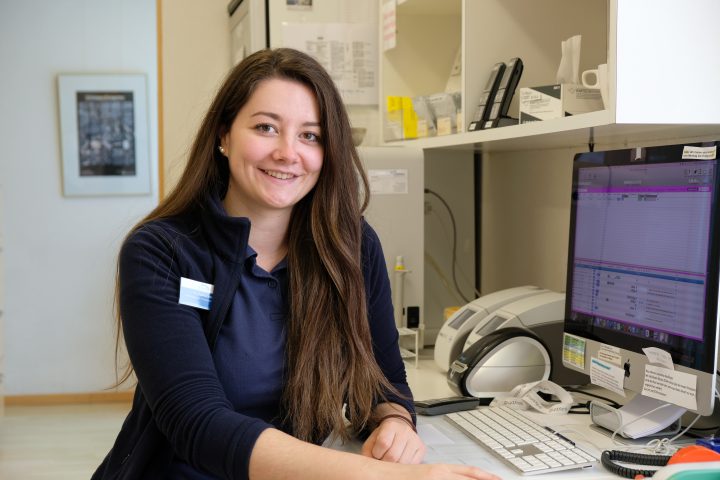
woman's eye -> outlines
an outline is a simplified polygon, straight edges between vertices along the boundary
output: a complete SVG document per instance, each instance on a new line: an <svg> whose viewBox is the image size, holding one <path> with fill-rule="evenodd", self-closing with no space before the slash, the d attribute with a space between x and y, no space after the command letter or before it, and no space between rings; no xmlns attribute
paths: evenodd
<svg viewBox="0 0 720 480"><path fill-rule="evenodd" d="M255 126L256 130L263 133L275 133L276 131L275 127L269 124L259 124Z"/></svg>
<svg viewBox="0 0 720 480"><path fill-rule="evenodd" d="M320 137L318 134L311 132L306 132L302 134L303 139L304 139L311 142L316 143L320 142Z"/></svg>

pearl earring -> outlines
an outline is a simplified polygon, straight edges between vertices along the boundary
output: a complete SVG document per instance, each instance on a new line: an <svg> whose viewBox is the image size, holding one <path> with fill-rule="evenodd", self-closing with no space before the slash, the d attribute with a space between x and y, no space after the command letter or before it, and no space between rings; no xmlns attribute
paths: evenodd
<svg viewBox="0 0 720 480"><path fill-rule="evenodd" d="M223 146L221 145L219 145L218 148L221 154L226 155L226 152Z"/></svg>

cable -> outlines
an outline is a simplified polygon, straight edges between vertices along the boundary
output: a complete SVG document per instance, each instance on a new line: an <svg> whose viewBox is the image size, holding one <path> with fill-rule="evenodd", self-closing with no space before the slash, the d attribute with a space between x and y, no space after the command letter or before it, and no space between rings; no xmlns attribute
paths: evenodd
<svg viewBox="0 0 720 480"><path fill-rule="evenodd" d="M573 392L603 400L613 407L618 408L622 407L622 405L611 399L594 393L587 392L579 388L565 387L568 392Z"/></svg>
<svg viewBox="0 0 720 480"><path fill-rule="evenodd" d="M665 439L660 440L658 443L663 445L663 447L668 446L666 447L671 447L673 442L679 438L687 433L696 422L700 419L702 415L697 414L695 418L682 430L677 434L669 440ZM663 444L662 440L668 440Z"/></svg>
<svg viewBox="0 0 720 480"><path fill-rule="evenodd" d="M457 255L457 231L456 222L452 210L444 199L437 193L425 187L425 193L433 195L439 199L447 211L451 222L452 230L452 241L451 273L452 277L453 285L457 293L466 304L469 300L463 293L459 286L456 273Z"/></svg>
<svg viewBox="0 0 720 480"><path fill-rule="evenodd" d="M466 303L470 301L462 292L458 284L456 272L457 254L457 229L455 219L452 210L446 201L437 193L425 187L425 193L428 194L433 195L441 201L445 207L449 215L451 221L453 238L452 243L452 252L451 269L453 284L459 295ZM474 292L479 296L480 296L479 292Z"/></svg>
<svg viewBox="0 0 720 480"><path fill-rule="evenodd" d="M672 406L669 402L664 404L650 410L626 423L621 423L616 430L612 433L611 440L615 445L624 445L615 439L616 435L622 431L628 426L645 417L657 411L667 407ZM649 443L639 448L645 448L649 447Z"/></svg>
<svg viewBox="0 0 720 480"><path fill-rule="evenodd" d="M426 251L424 255L425 259L435 271L440 278L441 281L450 294L456 296L460 301L462 298L456 290L450 285L449 281L438 264L434 257Z"/></svg>
<svg viewBox="0 0 720 480"><path fill-rule="evenodd" d="M621 443L615 439L616 435L629 425L640 419L668 406L673 406L669 403L665 403L626 423L621 424L612 434L611 441L616 445L623 446L625 451L642 450L648 450L654 454L665 455L670 455L678 449L673 443L682 436L686 434L701 417L699 414L681 431L671 438L656 438L651 440L645 444L635 447L630 447Z"/></svg>
<svg viewBox="0 0 720 480"><path fill-rule="evenodd" d="M693 436L699 436L704 432L714 432L718 431L719 428L720 430L720 425L715 425L711 427L698 427L690 429L693 431L688 432L688 435Z"/></svg>
<svg viewBox="0 0 720 480"><path fill-rule="evenodd" d="M657 469L641 469L625 467L617 463L618 462L637 464L660 467L667 465L671 456L652 455L633 453L617 450L604 450L601 456L601 463L607 470L616 475L630 479L652 477L657 471Z"/></svg>

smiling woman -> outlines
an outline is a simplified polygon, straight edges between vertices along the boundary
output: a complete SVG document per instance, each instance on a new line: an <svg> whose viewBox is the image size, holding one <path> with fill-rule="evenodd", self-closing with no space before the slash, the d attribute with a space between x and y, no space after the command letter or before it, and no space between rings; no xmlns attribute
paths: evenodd
<svg viewBox="0 0 720 480"><path fill-rule="evenodd" d="M221 138L221 153L227 156L230 172L228 188L223 204L229 215L249 217L255 226L259 226L257 222L267 219L287 225L294 205L304 197L316 184L323 164L323 148L321 142L320 115L314 93L306 86L296 81L277 78L262 81L249 101L239 112L228 131ZM262 261L266 250L277 250L277 245L268 245L258 252L258 261ZM251 245L258 244L262 237L255 241L251 232ZM277 242L285 240L280 237Z"/></svg>
<svg viewBox="0 0 720 480"><path fill-rule="evenodd" d="M176 478L194 479L239 478L353 479L358 478L433 479L494 478L473 467L419 465L426 449L415 431L412 399L398 345L388 276L379 238L361 216L368 200L368 184L352 140L348 118L337 89L328 73L312 57L292 49L263 50L246 58L230 73L207 112L193 144L185 170L175 190L128 234L120 253L117 284L121 330L138 382L133 406L114 445L93 478L133 479ZM347 421L353 432L366 438L361 455L321 449L318 445L329 436L348 438Z"/></svg>

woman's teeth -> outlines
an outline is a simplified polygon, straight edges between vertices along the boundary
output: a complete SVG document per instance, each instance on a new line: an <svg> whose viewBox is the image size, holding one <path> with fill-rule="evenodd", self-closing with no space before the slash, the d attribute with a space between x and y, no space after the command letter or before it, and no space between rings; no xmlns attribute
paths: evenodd
<svg viewBox="0 0 720 480"><path fill-rule="evenodd" d="M287 173L273 171L265 170L264 172L272 177L284 180L287 179L292 178L294 175Z"/></svg>

